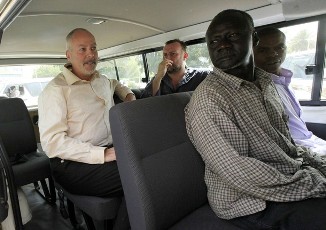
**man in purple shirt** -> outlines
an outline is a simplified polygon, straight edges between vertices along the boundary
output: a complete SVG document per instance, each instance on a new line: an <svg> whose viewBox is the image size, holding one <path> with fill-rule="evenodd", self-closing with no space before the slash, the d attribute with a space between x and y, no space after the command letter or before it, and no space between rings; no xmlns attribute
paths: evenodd
<svg viewBox="0 0 326 230"><path fill-rule="evenodd" d="M272 74L270 75L275 84L277 90L283 102L285 111L288 116L288 126L292 137L295 143L306 147L322 156L326 156L326 141L317 137L307 129L305 122L301 119L302 111L298 100L289 85L290 85L293 73L289 70L280 67L283 62L284 62L286 54L286 39L285 34L278 29L272 27L268 27L257 31L260 41L258 45L254 49L254 57L256 66Z"/></svg>

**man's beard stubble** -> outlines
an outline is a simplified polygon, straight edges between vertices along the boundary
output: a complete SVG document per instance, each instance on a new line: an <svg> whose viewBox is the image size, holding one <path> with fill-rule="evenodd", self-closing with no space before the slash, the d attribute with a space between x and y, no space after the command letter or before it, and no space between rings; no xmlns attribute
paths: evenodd
<svg viewBox="0 0 326 230"><path fill-rule="evenodd" d="M169 73L170 74L179 72L181 70L181 66L179 66L173 65L167 69L167 73Z"/></svg>

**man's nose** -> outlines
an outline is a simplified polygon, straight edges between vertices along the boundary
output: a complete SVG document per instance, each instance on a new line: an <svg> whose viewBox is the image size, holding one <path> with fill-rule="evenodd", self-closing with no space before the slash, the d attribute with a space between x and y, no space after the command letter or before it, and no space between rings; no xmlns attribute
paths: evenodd
<svg viewBox="0 0 326 230"><path fill-rule="evenodd" d="M96 51L92 50L88 50L87 55L89 57L94 57L96 55Z"/></svg>
<svg viewBox="0 0 326 230"><path fill-rule="evenodd" d="M220 49L228 48L232 46L231 45L230 41L229 41L226 39L221 39L218 44L217 47L218 51Z"/></svg>
<svg viewBox="0 0 326 230"><path fill-rule="evenodd" d="M270 50L269 52L269 56L274 57L278 56L280 54L278 52L274 50Z"/></svg>

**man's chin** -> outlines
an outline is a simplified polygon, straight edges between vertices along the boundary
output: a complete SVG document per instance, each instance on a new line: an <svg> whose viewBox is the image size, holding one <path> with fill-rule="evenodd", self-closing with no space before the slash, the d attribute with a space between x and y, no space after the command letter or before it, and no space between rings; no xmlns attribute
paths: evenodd
<svg viewBox="0 0 326 230"><path fill-rule="evenodd" d="M270 68L266 68L265 71L271 73L278 75L278 73L279 73L281 68L279 67L272 67L274 68L268 67Z"/></svg>
<svg viewBox="0 0 326 230"><path fill-rule="evenodd" d="M220 69L225 72L226 71L228 71L236 68L240 66L240 63L236 63L238 64L226 65L220 65L220 67L217 67Z"/></svg>
<svg viewBox="0 0 326 230"><path fill-rule="evenodd" d="M182 68L168 68L167 70L167 74L168 72L170 74L179 72L181 69Z"/></svg>
<svg viewBox="0 0 326 230"><path fill-rule="evenodd" d="M86 74L84 75L92 76L95 72L96 69L90 69L92 70L88 69L88 70L85 69L84 73Z"/></svg>

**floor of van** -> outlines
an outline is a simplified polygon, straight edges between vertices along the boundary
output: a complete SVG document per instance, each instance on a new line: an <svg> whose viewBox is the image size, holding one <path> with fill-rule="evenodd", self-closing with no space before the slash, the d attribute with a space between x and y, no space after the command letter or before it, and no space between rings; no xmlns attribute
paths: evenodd
<svg viewBox="0 0 326 230"><path fill-rule="evenodd" d="M58 197L57 198L56 204L52 205L48 204L35 190L33 184L28 185L21 187L25 193L27 197L30 208L32 212L32 218L29 222L24 225L24 230L72 230L73 228L71 224L69 219L64 219L61 215L59 208L59 204ZM82 216L80 212L76 210L77 221L81 224L81 229L87 229Z"/></svg>

